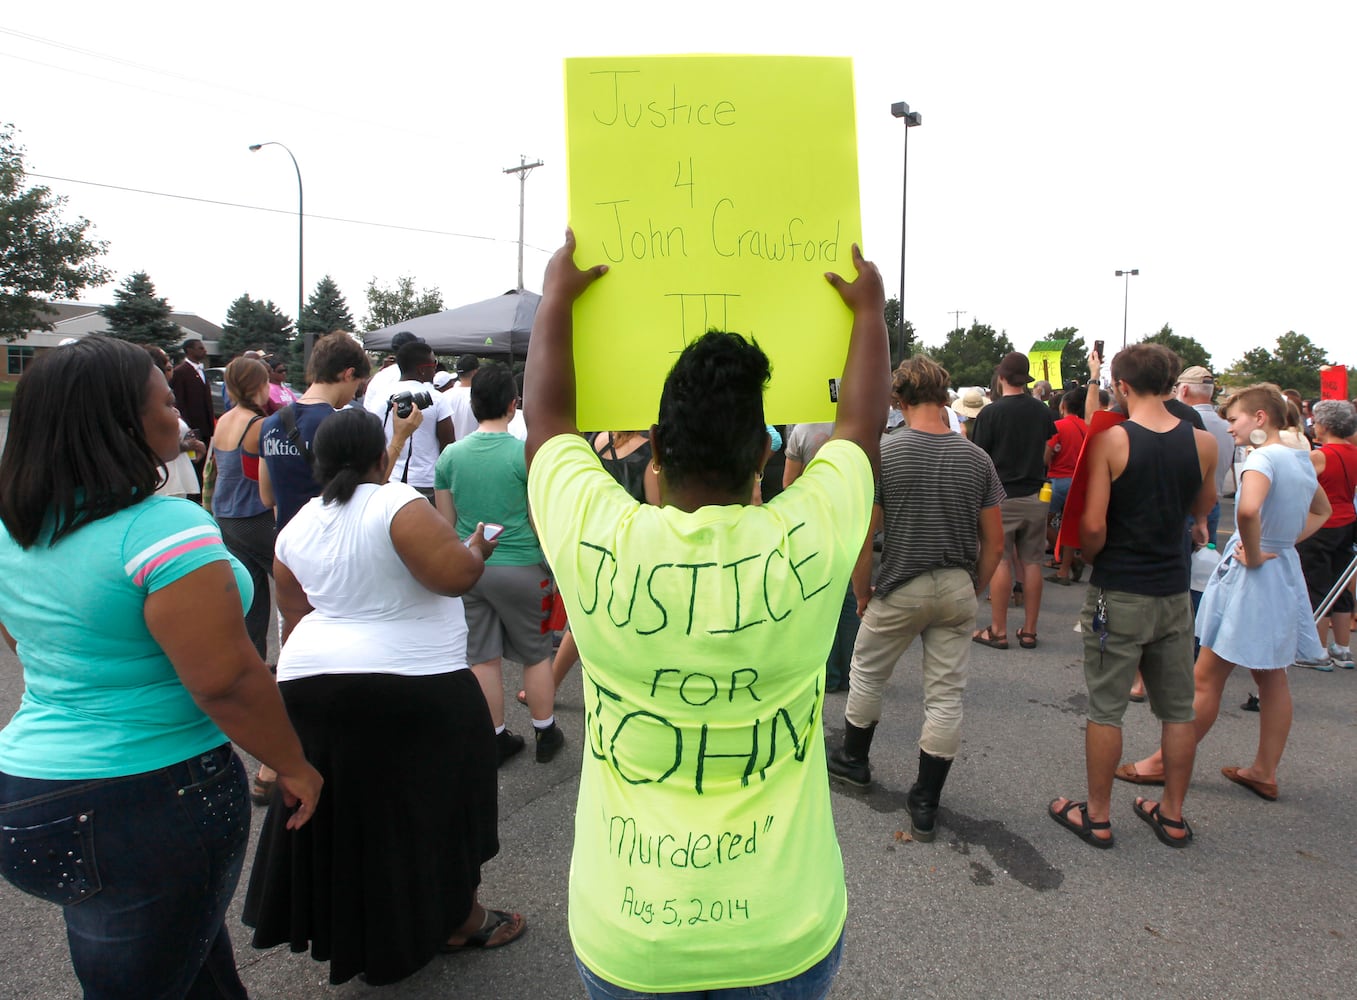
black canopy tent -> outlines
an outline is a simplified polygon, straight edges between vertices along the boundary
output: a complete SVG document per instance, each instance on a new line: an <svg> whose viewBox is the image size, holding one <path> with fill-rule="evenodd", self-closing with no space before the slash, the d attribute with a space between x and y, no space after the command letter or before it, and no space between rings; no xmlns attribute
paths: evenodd
<svg viewBox="0 0 1357 1000"><path fill-rule="evenodd" d="M501 295L441 312L419 317L365 334L363 339L366 350L377 351L389 349L392 337L398 332L408 331L420 337L439 354L471 353L484 357L505 357L512 361L526 356L531 328L540 299L538 294L524 290L511 290Z"/></svg>

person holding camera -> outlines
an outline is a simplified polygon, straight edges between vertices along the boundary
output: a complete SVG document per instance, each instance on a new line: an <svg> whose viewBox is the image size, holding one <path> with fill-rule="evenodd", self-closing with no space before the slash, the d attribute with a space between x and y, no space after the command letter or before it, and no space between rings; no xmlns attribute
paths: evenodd
<svg viewBox="0 0 1357 1000"><path fill-rule="evenodd" d="M434 499L434 466L442 450L456 439L452 418L452 404L447 395L433 390L432 380L437 364L432 347L421 341L403 344L396 354L396 363L400 370L400 380L391 389L381 418L389 446L396 433L395 418L406 416L415 408L425 411L423 420L402 451L390 473L392 479L412 486L431 503Z"/></svg>

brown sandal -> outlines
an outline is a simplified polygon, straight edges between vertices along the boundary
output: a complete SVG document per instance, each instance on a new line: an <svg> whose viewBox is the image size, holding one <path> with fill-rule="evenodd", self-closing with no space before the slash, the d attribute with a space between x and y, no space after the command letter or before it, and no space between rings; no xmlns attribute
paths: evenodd
<svg viewBox="0 0 1357 1000"><path fill-rule="evenodd" d="M972 638L973 642L996 649L1006 650L1010 647L1006 634L994 635L991 625L974 633Z"/></svg>
<svg viewBox="0 0 1357 1000"><path fill-rule="evenodd" d="M1020 629L1016 632L1021 649L1035 649L1037 646L1037 632L1026 632Z"/></svg>

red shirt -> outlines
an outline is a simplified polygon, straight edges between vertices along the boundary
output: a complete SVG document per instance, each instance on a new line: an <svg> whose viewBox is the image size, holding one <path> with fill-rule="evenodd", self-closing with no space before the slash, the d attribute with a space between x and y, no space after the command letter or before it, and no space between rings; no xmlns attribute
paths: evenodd
<svg viewBox="0 0 1357 1000"><path fill-rule="evenodd" d="M1332 508L1332 515L1323 527L1329 528L1345 526L1357 520L1357 514L1354 510L1354 491L1357 487L1357 446L1343 442L1332 442L1322 445L1320 450L1325 455L1325 468L1318 478L1320 486L1324 489Z"/></svg>
<svg viewBox="0 0 1357 1000"><path fill-rule="evenodd" d="M1058 420L1055 425L1056 433L1049 439L1048 444L1052 450L1052 457L1047 471L1050 478L1069 478L1073 476L1078 457L1088 430L1085 421L1077 415L1068 415Z"/></svg>

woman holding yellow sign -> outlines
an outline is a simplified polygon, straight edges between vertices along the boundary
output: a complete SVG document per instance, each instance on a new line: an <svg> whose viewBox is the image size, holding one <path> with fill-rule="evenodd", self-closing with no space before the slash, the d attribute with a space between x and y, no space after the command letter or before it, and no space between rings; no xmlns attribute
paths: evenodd
<svg viewBox="0 0 1357 1000"><path fill-rule="evenodd" d="M608 267L577 268L572 232L547 268L527 364L529 500L539 535L568 610L583 666L587 729L572 862L569 923L580 972L591 997L700 995L811 998L827 994L840 961L847 900L830 805L821 727L823 667L844 591L868 527L879 441L890 393L881 275L853 246L856 281L825 275L854 315L833 435L795 484L762 507L748 503L770 451L762 404L770 366L761 348L735 334L710 332L686 346L665 381L651 440L660 489L660 507L638 503L605 470L576 430L572 305Z"/></svg>

